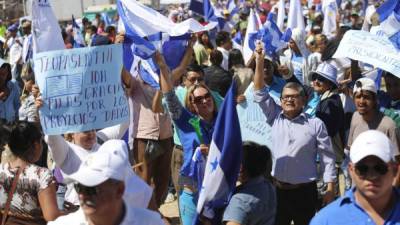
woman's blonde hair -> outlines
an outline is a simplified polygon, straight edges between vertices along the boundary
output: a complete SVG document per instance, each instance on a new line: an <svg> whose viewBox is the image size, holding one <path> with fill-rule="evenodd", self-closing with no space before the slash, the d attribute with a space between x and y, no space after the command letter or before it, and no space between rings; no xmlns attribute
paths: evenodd
<svg viewBox="0 0 400 225"><path fill-rule="evenodd" d="M201 88L207 89L208 93L212 94L211 90L204 84L200 83L197 84L195 84L189 87L185 97L185 102L184 100L185 108L186 108L191 112L194 114L198 114L197 113L193 105L193 99L194 101L193 93L196 89ZM215 101L213 97L212 96L212 100L214 104L214 113L218 112L217 111L217 106Z"/></svg>

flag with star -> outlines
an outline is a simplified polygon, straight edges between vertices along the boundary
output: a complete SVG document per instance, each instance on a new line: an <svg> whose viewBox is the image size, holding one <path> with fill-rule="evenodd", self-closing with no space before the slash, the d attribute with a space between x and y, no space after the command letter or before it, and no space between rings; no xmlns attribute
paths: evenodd
<svg viewBox="0 0 400 225"><path fill-rule="evenodd" d="M236 84L233 82L225 98L217 117L214 129L213 137L210 146L204 173L204 177L200 191L197 206L197 218L202 215L208 218L216 224L220 224L221 213L228 203L231 196L235 188L239 173L242 157L242 141L239 121L236 109L236 103L235 99L236 93ZM193 223L198 224L198 219Z"/></svg>

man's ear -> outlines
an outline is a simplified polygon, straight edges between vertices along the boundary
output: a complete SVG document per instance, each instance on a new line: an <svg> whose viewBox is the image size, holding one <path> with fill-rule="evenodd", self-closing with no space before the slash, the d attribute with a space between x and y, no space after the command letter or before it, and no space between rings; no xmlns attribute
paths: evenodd
<svg viewBox="0 0 400 225"><path fill-rule="evenodd" d="M116 188L117 188L117 196L118 198L122 198L123 194L125 190L125 186L124 182L119 182Z"/></svg>

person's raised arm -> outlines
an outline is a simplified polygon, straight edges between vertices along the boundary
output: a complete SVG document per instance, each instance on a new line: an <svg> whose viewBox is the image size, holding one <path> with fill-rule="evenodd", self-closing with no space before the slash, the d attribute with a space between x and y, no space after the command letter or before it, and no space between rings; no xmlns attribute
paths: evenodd
<svg viewBox="0 0 400 225"><path fill-rule="evenodd" d="M173 70L172 71L172 82L175 84L182 76L184 74L187 67L190 63L192 61L193 53L193 46L195 42L195 35L188 41L188 45L186 49L185 53L181 62L179 66Z"/></svg>
<svg viewBox="0 0 400 225"><path fill-rule="evenodd" d="M162 92L162 93L166 93L172 90L173 88L173 84L170 78L170 72L168 67L166 63L165 62L163 55L162 55L157 51L154 56L154 58L156 62L160 69L160 88Z"/></svg>
<svg viewBox="0 0 400 225"><path fill-rule="evenodd" d="M163 113L164 111L164 109L162 105L162 101L163 95L161 91L159 89L154 96L152 102L152 111L155 113Z"/></svg>
<svg viewBox="0 0 400 225"><path fill-rule="evenodd" d="M255 91L263 89L265 87L264 74L264 54L263 47L261 43L258 43L256 47L255 54L255 59L256 63L254 79L253 78L254 84L254 89Z"/></svg>

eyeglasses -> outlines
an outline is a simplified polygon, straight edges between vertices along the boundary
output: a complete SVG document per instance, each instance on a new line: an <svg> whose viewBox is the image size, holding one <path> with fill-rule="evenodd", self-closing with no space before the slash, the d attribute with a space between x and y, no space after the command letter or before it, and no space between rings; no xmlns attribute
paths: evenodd
<svg viewBox="0 0 400 225"><path fill-rule="evenodd" d="M204 78L202 77L190 77L192 78L188 79L189 82L194 83L197 81L198 82L200 82L204 80Z"/></svg>
<svg viewBox="0 0 400 225"><path fill-rule="evenodd" d="M81 194L89 196L94 196L98 194L99 192L97 186L92 187L88 187L83 185L79 183L75 183L74 186L74 188L78 194Z"/></svg>
<svg viewBox="0 0 400 225"><path fill-rule="evenodd" d="M369 166L365 164L359 163L355 165L355 168L356 174L360 176L361 177L368 177L366 176L371 175L372 170L373 171L380 176L385 175L388 171L388 167L386 164L382 163L378 163L372 166Z"/></svg>
<svg viewBox="0 0 400 225"><path fill-rule="evenodd" d="M296 100L296 99L300 98L301 95L299 94L297 95L289 95L283 96L282 95L281 100L286 101Z"/></svg>
<svg viewBox="0 0 400 225"><path fill-rule="evenodd" d="M211 94L209 92L207 93L202 96L196 96L193 98L193 102L196 104L201 104L206 100L210 99L211 98Z"/></svg>

